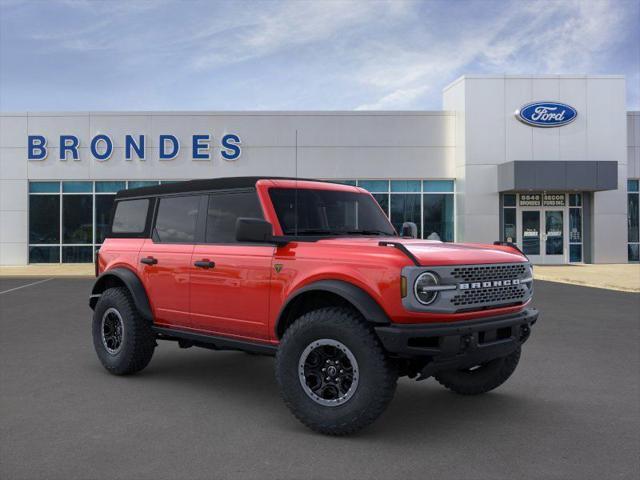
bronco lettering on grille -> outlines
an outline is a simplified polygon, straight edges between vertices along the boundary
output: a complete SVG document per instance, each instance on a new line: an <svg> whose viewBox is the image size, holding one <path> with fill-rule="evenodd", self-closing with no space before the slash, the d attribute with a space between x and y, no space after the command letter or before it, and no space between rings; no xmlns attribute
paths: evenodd
<svg viewBox="0 0 640 480"><path fill-rule="evenodd" d="M510 279L508 280L500 280L480 282L466 283L462 283L458 284L458 288L461 290L477 289L484 288L498 287L516 285L520 284L520 279Z"/></svg>

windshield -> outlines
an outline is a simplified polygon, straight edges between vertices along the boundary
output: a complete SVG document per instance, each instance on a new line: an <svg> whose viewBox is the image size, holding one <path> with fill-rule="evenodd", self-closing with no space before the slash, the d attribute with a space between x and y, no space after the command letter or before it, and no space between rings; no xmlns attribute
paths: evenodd
<svg viewBox="0 0 640 480"><path fill-rule="evenodd" d="M275 188L270 190L270 197L273 204L284 235L396 235L395 231L374 199L367 194L342 191L302 189Z"/></svg>

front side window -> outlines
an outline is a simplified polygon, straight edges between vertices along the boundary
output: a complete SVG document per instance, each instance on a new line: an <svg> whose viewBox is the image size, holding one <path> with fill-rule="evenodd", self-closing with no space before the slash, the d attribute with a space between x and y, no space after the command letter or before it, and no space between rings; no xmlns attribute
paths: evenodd
<svg viewBox="0 0 640 480"><path fill-rule="evenodd" d="M165 197L160 199L157 214L154 231L154 238L164 243L193 243L195 239L197 219L200 200L200 196L190 195L192 196Z"/></svg>
<svg viewBox="0 0 640 480"><path fill-rule="evenodd" d="M284 235L351 235L355 234L372 235L395 235L393 228L376 202L371 196L362 193L330 190L296 189L275 188L270 190L270 196Z"/></svg>
<svg viewBox="0 0 640 480"><path fill-rule="evenodd" d="M209 195L206 229L206 243L236 243L236 222L239 217L254 218L264 218L262 210L255 191L250 192L241 192Z"/></svg>

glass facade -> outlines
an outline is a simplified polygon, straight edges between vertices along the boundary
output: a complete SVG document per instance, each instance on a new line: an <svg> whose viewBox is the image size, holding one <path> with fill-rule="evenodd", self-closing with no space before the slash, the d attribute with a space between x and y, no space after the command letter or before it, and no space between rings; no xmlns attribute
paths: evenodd
<svg viewBox="0 0 640 480"><path fill-rule="evenodd" d="M640 180L636 179L629 179L627 184L628 226L628 260L632 262L636 262L640 261L640 241L639 220L640 216L639 211L640 197Z"/></svg>
<svg viewBox="0 0 640 480"><path fill-rule="evenodd" d="M569 194L569 261L572 263L583 262L583 250L582 246L583 240L583 233L582 224L583 226L582 194L576 193L578 194Z"/></svg>
<svg viewBox="0 0 640 480"><path fill-rule="evenodd" d="M29 183L29 263L84 263L93 261L94 253L102 243L109 227L111 211L116 192L122 189L170 183L172 181L132 181L115 180L94 182L82 181L37 181ZM453 241L455 237L454 226L454 180L358 180L350 179L339 181L345 184L361 186L371 192L398 231L404 222L416 222L419 237L440 239L444 241Z"/></svg>
<svg viewBox="0 0 640 480"><path fill-rule="evenodd" d="M95 251L99 248L105 237L110 223L111 210L116 192L122 189L159 184L159 181L65 181L59 182L38 181L29 183L29 263L89 263L93 261Z"/></svg>
<svg viewBox="0 0 640 480"><path fill-rule="evenodd" d="M340 183L362 187L369 191L378 202L389 218L395 229L399 232L404 222L413 222L418 226L418 238L433 239L451 242L455 239L454 219L455 199L455 184L453 180L364 180L342 180Z"/></svg>
<svg viewBox="0 0 640 480"><path fill-rule="evenodd" d="M502 241L506 242L515 243L517 238L517 219L516 198L516 194L503 194L503 206L502 229L501 227L502 235Z"/></svg>
<svg viewBox="0 0 640 480"><path fill-rule="evenodd" d="M174 181L139 181L112 180L108 181L35 181L29 183L28 253L30 263L93 262L94 253L101 245L109 228L111 211L116 192L122 189L170 183ZM454 217L455 213L455 182L451 180L421 180L345 179L337 182L362 187L370 191L398 232L404 222L413 222L418 226L418 237L451 241L455 239ZM583 199L581 193L571 193L567 195L568 205L568 234L569 262L584 262L583 233ZM629 179L627 185L628 231L628 261L640 262L640 179ZM502 194L502 241L516 241L518 228L518 194Z"/></svg>
<svg viewBox="0 0 640 480"><path fill-rule="evenodd" d="M501 195L502 213L501 231L502 241L514 242L518 241L518 228L520 228L520 241L524 252L528 255L542 255L553 256L564 255L568 248L568 259L570 263L578 263L583 261L583 193L535 193L506 193ZM565 225L568 221L568 233L565 235ZM540 234L543 227L543 235Z"/></svg>

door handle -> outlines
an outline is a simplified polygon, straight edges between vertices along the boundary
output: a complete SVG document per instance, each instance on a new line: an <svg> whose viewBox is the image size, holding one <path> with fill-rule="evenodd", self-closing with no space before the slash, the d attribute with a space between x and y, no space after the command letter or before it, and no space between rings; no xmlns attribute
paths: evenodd
<svg viewBox="0 0 640 480"><path fill-rule="evenodd" d="M158 261L156 258L149 256L150 257L143 258L139 261L142 263L148 265L154 265L158 263Z"/></svg>
<svg viewBox="0 0 640 480"><path fill-rule="evenodd" d="M215 262L207 260L200 260L202 261L198 261L194 262L194 266L207 269L216 267L215 266Z"/></svg>

